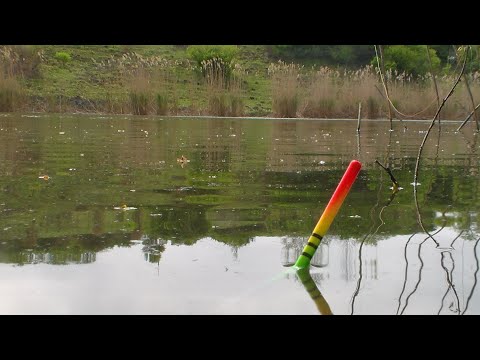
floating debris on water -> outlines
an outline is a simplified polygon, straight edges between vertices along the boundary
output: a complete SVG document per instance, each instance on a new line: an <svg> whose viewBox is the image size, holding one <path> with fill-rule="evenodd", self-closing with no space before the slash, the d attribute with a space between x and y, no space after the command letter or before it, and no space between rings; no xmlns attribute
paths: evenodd
<svg viewBox="0 0 480 360"><path fill-rule="evenodd" d="M126 210L124 211L130 210L134 210L138 209L134 207L130 207L124 204L125 205L123 205L119 207L114 207L115 210Z"/></svg>
<svg viewBox="0 0 480 360"><path fill-rule="evenodd" d="M357 215L354 215L350 216L347 217L351 218L361 218L361 216Z"/></svg>
<svg viewBox="0 0 480 360"><path fill-rule="evenodd" d="M43 179L43 180L47 181L51 178L47 175L43 175L39 176L39 179Z"/></svg>
<svg viewBox="0 0 480 360"><path fill-rule="evenodd" d="M186 163L190 162L190 160L189 160L183 155L179 158L177 158L177 162L181 164L182 168L183 168Z"/></svg>

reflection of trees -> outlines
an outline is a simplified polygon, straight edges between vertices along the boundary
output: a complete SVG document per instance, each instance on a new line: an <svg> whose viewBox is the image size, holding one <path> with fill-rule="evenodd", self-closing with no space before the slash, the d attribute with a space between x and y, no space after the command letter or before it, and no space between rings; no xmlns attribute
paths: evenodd
<svg viewBox="0 0 480 360"><path fill-rule="evenodd" d="M281 264L286 267L293 266L298 258L301 254L306 243L309 237L283 237L282 240L281 260ZM328 238L323 238L310 262L311 265L318 268L322 268L327 266L329 262L329 244L330 242Z"/></svg>
<svg viewBox="0 0 480 360"><path fill-rule="evenodd" d="M86 234L77 236L50 238L39 238L34 246L30 246L32 243L19 241L13 242L7 242L0 245L0 262L22 264L45 263L58 265L73 264L71 263L82 264L93 263L96 259L96 253L103 250L117 246L130 246L130 234L104 234L100 236Z"/></svg>
<svg viewBox="0 0 480 360"><path fill-rule="evenodd" d="M191 245L201 238L206 236L209 229L209 225L205 217L205 212L203 208L197 206L195 207L178 207L165 209L161 214L164 216L152 217L148 228L149 231L148 235L153 237L165 239L171 239L172 243L183 244L187 244Z"/></svg>
<svg viewBox="0 0 480 360"><path fill-rule="evenodd" d="M21 252L19 255L19 259L15 262L22 263L35 264L39 263L56 264L56 265L63 264L71 264L75 263L80 264L84 264L93 263L96 259L96 253L92 252L84 252L76 254L72 253L67 253L59 251L55 251L51 252L42 253L26 252Z"/></svg>
<svg viewBox="0 0 480 360"><path fill-rule="evenodd" d="M257 236L303 237L311 231L357 146L356 141L337 130L355 128L344 122L286 121L244 121L228 119L190 119L153 121L121 118L110 120L47 117L43 119L0 119L1 126L6 130L0 133L0 189L6 200L0 202L2 240L11 251L35 248L42 239L65 238L72 239L93 234L100 243L103 237L129 235L131 240L142 236L190 245L202 238L209 237L237 248L248 243ZM401 191L395 195L395 204L381 215L386 224L375 235L365 219L375 201L382 178L373 173L375 159L390 144L389 163L395 166L395 177L406 188L411 181L415 158L409 150L417 146L418 138L410 134L424 127L413 122L406 137L396 132L376 137L379 125L365 121L361 131L363 175L357 179L341 211L329 230L329 236L345 239L362 239L366 233L365 244L378 242L395 235L409 235L418 230L409 191ZM418 189L418 198L422 205L422 216L427 231L434 231L439 225L438 213L442 212L446 203L454 205L455 212L450 213L445 225L464 231L462 238L477 240L480 203L478 196L479 183L475 175L478 170L477 137L460 143L445 130L442 136L442 153L434 143L425 145L423 167L435 171L422 171L422 184ZM191 160L188 167L181 169L175 161L182 153ZM49 171L52 181L37 181L38 172ZM112 208L123 205L134 206L139 210L121 212ZM67 243L57 245L67 251ZM448 154L463 154L455 158ZM60 126L64 135L57 134Z"/></svg>
<svg viewBox="0 0 480 360"><path fill-rule="evenodd" d="M141 239L143 246L142 250L144 253L145 260L152 263L159 263L162 253L165 249L166 241L162 239L151 239L144 235Z"/></svg>

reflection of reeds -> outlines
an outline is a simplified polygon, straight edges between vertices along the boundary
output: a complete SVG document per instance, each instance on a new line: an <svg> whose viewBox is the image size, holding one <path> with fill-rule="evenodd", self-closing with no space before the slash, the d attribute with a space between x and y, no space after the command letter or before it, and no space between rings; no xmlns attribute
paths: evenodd
<svg viewBox="0 0 480 360"><path fill-rule="evenodd" d="M271 64L269 68L273 91L273 113L278 116L293 117L296 112L305 117L320 118L356 118L358 114L358 102L362 103L365 118L371 119L388 116L387 102L383 93L379 73L372 65L356 70L343 70L331 68L325 66L318 69L304 72L302 67L294 64L281 63ZM454 75L447 75L437 78L430 74L421 75L415 78L407 73L387 70L384 77L393 106L393 115L400 119L426 119L435 116L437 99L436 88L440 94L446 94L455 80ZM464 118L470 109L468 105L471 101L471 97L480 97L479 74L474 73L469 75L470 93L468 88L457 89L452 96L452 101L443 105L442 116L447 119L457 119ZM304 91L306 95L301 107L299 95Z"/></svg>

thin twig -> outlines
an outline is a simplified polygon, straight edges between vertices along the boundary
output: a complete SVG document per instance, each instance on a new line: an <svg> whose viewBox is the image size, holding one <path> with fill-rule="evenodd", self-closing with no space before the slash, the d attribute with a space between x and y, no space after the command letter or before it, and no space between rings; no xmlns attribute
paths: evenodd
<svg viewBox="0 0 480 360"><path fill-rule="evenodd" d="M433 71L433 70L428 44L426 47L429 64L430 69L430 73L432 74L433 81L434 83L435 93L436 91L437 106L440 107L440 102L438 89L435 75ZM438 118L439 122L439 126L440 124L440 114Z"/></svg>
<svg viewBox="0 0 480 360"><path fill-rule="evenodd" d="M384 67L383 51L381 45L378 46L378 53L377 51L377 45L375 45L374 44L377 61L378 67L379 69L382 82L385 92L387 100L388 109L390 124L390 130L394 129L393 128L392 123L392 118L391 107L390 103L389 98L388 86L384 77L385 70ZM379 51L380 55L380 57L378 54Z"/></svg>
<svg viewBox="0 0 480 360"><path fill-rule="evenodd" d="M463 122L457 129L456 131L458 131L462 129L464 125L465 125L475 112L480 106L480 102L472 111Z"/></svg>
<svg viewBox="0 0 480 360"><path fill-rule="evenodd" d="M472 104L473 111L473 115L476 123L477 129L477 131L480 131L478 118L476 112L476 108L474 102L473 96L465 73L463 76L467 90L468 93ZM469 46L465 51L465 55L467 58L468 54L469 49L471 53L471 47ZM454 51L457 56L458 52L454 45L452 45ZM470 114L469 119L471 116Z"/></svg>
<svg viewBox="0 0 480 360"><path fill-rule="evenodd" d="M391 103L392 104L392 108L394 109L397 114L406 118L415 118L415 117L429 109L435 102L436 99L434 98L425 108L413 114L409 115L401 112ZM388 99L385 96L377 86L378 85L374 85L374 86L383 98L387 101L392 101ZM400 118L398 119L402 122L404 121ZM405 124L404 127L406 128Z"/></svg>

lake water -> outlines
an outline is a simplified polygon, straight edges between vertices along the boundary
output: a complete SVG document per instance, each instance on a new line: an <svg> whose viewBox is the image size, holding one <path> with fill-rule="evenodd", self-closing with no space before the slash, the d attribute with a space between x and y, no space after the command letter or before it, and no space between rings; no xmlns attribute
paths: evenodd
<svg viewBox="0 0 480 360"><path fill-rule="evenodd" d="M412 189L417 152L430 121L396 122L392 132L387 121L363 121L360 136L356 133L357 121L329 120L231 119L64 115L0 114L0 314L453 314L480 314L480 293L476 288L479 266L479 143L472 124L457 132L458 122L442 122L441 130L435 125L424 148L417 186L420 218L433 240L420 227ZM350 160L361 160L363 168L314 258L309 272L296 274L290 266L299 255ZM390 177L374 160L390 166L402 189L394 194Z"/></svg>

